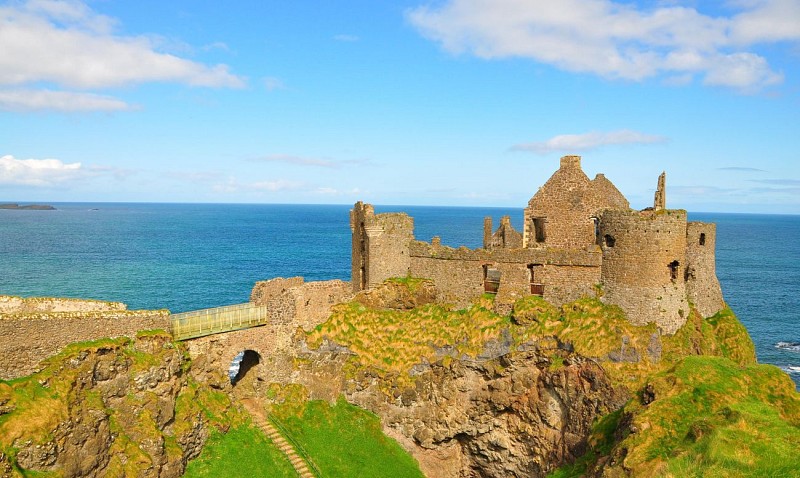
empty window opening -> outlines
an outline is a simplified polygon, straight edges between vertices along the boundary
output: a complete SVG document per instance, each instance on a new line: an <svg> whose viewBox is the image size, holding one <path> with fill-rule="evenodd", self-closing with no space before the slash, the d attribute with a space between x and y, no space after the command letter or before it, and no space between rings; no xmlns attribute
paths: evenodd
<svg viewBox="0 0 800 478"><path fill-rule="evenodd" d="M705 233L701 233L699 239L699 245L704 246L706 241L706 235Z"/></svg>
<svg viewBox="0 0 800 478"><path fill-rule="evenodd" d="M606 246L609 247L615 247L615 239L612 235L606 234L604 237L604 241Z"/></svg>
<svg viewBox="0 0 800 478"><path fill-rule="evenodd" d="M541 281L540 275L541 271L542 264L530 264L527 266L529 270L530 284L530 292L534 295L543 296L544 289L544 285Z"/></svg>
<svg viewBox="0 0 800 478"><path fill-rule="evenodd" d="M252 350L245 350L235 356L229 367L228 374L231 384L235 385L243 380L251 369L260 363L260 355L256 352Z"/></svg>
<svg viewBox="0 0 800 478"><path fill-rule="evenodd" d="M600 239L600 235L599 218L595 217L591 217L591 218L593 225L594 235L596 244L599 244Z"/></svg>
<svg viewBox="0 0 800 478"><path fill-rule="evenodd" d="M499 270L488 265L483 265L484 277L484 291L488 293L496 294L498 292L500 283L501 276L501 272Z"/></svg>
<svg viewBox="0 0 800 478"><path fill-rule="evenodd" d="M677 280L679 267L679 262L677 261L672 261L668 266L670 270L671 280L673 281Z"/></svg>
<svg viewBox="0 0 800 478"><path fill-rule="evenodd" d="M546 218L533 218L533 222L535 242L541 243L545 242L546 238L546 233L545 228Z"/></svg>

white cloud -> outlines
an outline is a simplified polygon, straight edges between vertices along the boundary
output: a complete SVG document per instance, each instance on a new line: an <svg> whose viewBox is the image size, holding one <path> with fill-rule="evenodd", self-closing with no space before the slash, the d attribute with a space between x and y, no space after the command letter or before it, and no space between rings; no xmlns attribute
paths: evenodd
<svg viewBox="0 0 800 478"><path fill-rule="evenodd" d="M517 57L529 58L569 71L593 73L603 77L637 80L658 76L686 79L686 73L704 76L704 84L726 86L748 91L780 82L783 77L771 69L765 58L746 50L759 43L800 40L800 2L796 0L757 0L739 6L741 13L730 17L711 17L689 7L670 5L649 9L637 8L634 4L601 0L449 0L439 7L422 6L408 11L407 18L424 36L441 44L444 49L455 54L468 53L486 59Z"/></svg>
<svg viewBox="0 0 800 478"><path fill-rule="evenodd" d="M82 173L81 163L65 163L56 159L17 159L11 155L0 156L0 183L5 184L35 186L50 186L73 179Z"/></svg>
<svg viewBox="0 0 800 478"><path fill-rule="evenodd" d="M71 112L94 111L120 111L134 109L124 101L112 97L88 93L81 93L61 91L22 89L13 89L11 90L0 90L0 110L9 111L50 111Z"/></svg>
<svg viewBox="0 0 800 478"><path fill-rule="evenodd" d="M172 82L196 86L215 87L244 87L244 79L229 72L228 66L221 64L211 66L158 51L160 41L154 36L131 36L114 34L115 19L94 13L85 3L77 1L30 0L10 6L0 6L0 80L0 85L17 86L47 82L63 87L84 89L116 87L146 82ZM108 108L109 102L97 102L100 109Z"/></svg>
<svg viewBox="0 0 800 478"><path fill-rule="evenodd" d="M619 130L610 132L590 132L582 134L570 134L558 135L545 141L519 144L512 147L513 151L527 151L539 154L547 154L553 152L571 152L586 151L609 145L640 144L649 144L666 142L667 138L660 136L647 134L630 130Z"/></svg>

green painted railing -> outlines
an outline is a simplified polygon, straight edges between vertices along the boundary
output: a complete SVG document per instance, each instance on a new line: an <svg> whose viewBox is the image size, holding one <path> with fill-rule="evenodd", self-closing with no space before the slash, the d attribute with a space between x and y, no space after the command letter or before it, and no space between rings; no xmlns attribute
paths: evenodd
<svg viewBox="0 0 800 478"><path fill-rule="evenodd" d="M172 333L175 340L183 340L264 325L268 322L269 315L267 306L258 306L252 303L234 305L193 311L171 315Z"/></svg>

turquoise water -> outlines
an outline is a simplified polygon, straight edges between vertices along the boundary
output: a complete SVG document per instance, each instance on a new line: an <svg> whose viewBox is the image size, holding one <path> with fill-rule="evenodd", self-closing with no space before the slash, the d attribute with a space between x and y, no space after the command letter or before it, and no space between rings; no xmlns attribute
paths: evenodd
<svg viewBox="0 0 800 478"><path fill-rule="evenodd" d="M0 295L83 297L126 302L130 308L166 308L178 312L247 301L254 281L277 277L304 276L307 280L350 279L350 238L348 206L290 205L128 204L55 204L57 211L24 211L0 210ZM725 298L753 336L760 361L784 367L800 367L800 336L800 216L690 213L690 220L717 222L717 270ZM438 234L445 245L478 247L482 244L483 216L492 215L497 226L502 215L511 215L515 227L520 228L522 209L379 206L376 212L405 211L414 217L416 238L427 241ZM800 373L792 376L800 384Z"/></svg>

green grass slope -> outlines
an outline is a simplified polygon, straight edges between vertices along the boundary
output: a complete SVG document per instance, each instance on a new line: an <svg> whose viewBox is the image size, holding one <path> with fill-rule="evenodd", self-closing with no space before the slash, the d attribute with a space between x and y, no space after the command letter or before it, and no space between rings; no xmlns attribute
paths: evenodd
<svg viewBox="0 0 800 478"><path fill-rule="evenodd" d="M329 478L367 477L374 478L424 478L417 462L395 441L382 433L380 422L376 415L352 405L341 398L333 407L324 401L308 401L298 414L296 408L290 405L275 408L274 414L284 429L288 431L291 437L313 461L324 477Z"/></svg>

